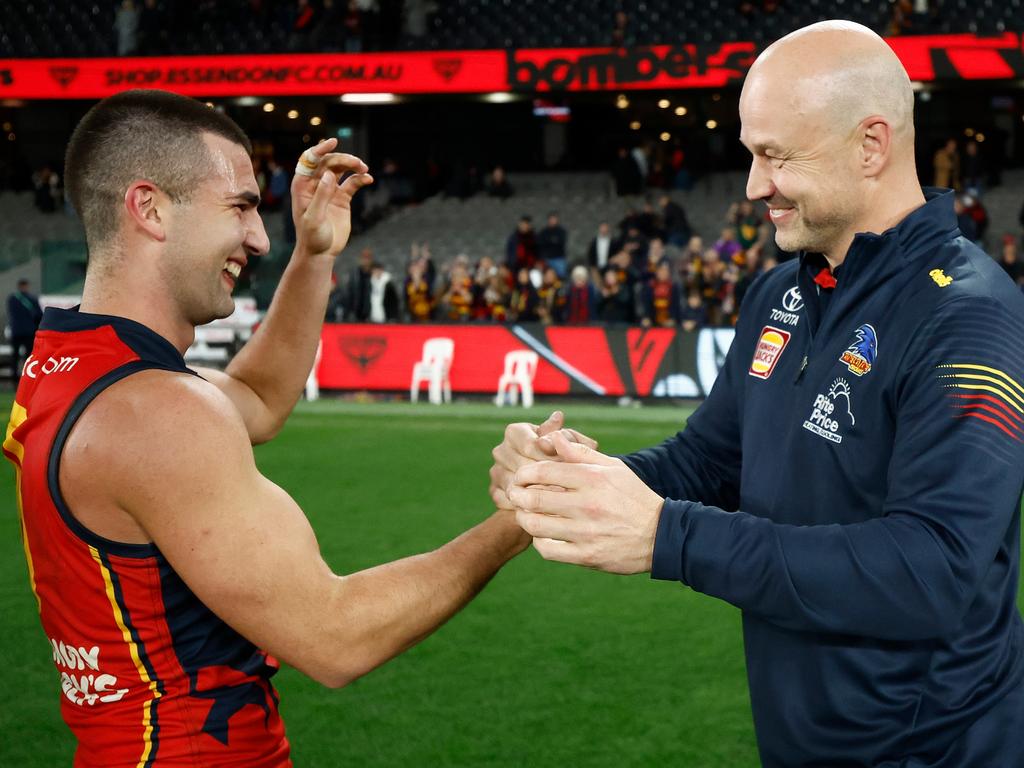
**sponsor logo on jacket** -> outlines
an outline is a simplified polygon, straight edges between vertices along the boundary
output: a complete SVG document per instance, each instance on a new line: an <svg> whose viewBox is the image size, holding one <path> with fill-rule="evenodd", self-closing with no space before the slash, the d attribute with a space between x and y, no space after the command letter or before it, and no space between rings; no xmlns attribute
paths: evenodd
<svg viewBox="0 0 1024 768"><path fill-rule="evenodd" d="M848 370L857 376L863 376L871 370L877 356L877 335L874 328L869 324L865 324L856 329L854 342L842 353L840 360L847 365Z"/></svg>
<svg viewBox="0 0 1024 768"><path fill-rule="evenodd" d="M749 375L763 379L769 379L791 337L791 332L769 326L765 326L762 331L757 343L749 370Z"/></svg>

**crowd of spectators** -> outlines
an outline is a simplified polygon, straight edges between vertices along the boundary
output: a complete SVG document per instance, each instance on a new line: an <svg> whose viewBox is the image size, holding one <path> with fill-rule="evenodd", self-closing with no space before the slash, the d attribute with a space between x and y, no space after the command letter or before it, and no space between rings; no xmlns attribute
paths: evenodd
<svg viewBox="0 0 1024 768"><path fill-rule="evenodd" d="M568 260L569 233L553 210L538 229L530 216L522 215L509 235L501 258L485 255L474 261L464 254L438 266L427 243L413 243L404 278L392 275L375 261L371 250L364 249L356 266L334 293L327 319L356 322L481 323L606 324L693 329L734 324L744 294L756 277L777 263L777 250L769 241L769 222L749 201L737 202L726 211L720 231L706 240L692 230L681 205L666 194L630 209L618 223L601 222L591 237L583 260Z"/></svg>

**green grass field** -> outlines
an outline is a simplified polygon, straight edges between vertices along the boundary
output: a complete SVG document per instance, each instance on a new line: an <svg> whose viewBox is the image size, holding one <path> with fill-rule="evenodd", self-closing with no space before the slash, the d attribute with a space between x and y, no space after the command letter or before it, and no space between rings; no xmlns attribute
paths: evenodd
<svg viewBox="0 0 1024 768"><path fill-rule="evenodd" d="M676 766L738 768L758 765L744 672L739 611L679 586L638 577L623 578L545 562L531 550L510 564L469 608L418 647L341 691L326 690L288 668L275 677L296 766ZM490 449L500 440L506 420L542 420L547 413L469 404L443 408L402 404L369 405L323 402L301 405L277 440L256 450L261 470L295 497L313 523L326 560L337 572L349 572L438 546L490 512L487 489ZM70 766L74 744L58 715L59 686L29 590L14 501L13 470L0 474L0 596L0 668L6 670L0 688L0 766ZM565 406L569 423L600 440L602 451L622 452L652 444L679 428L688 412L683 409Z"/></svg>

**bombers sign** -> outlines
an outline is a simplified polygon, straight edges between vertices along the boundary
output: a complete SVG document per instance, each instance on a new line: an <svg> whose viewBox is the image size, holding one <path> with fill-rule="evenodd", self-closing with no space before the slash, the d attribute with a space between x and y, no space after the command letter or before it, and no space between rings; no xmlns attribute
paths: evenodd
<svg viewBox="0 0 1024 768"><path fill-rule="evenodd" d="M129 88L159 88L200 97L299 95L334 95L363 92L418 93L550 92L719 87L740 82L759 51L752 42L733 42L715 45L689 44L611 48L539 49L341 54L256 55L69 59L0 59L0 99L98 99ZM897 37L888 41L914 80L1024 79L1021 33L1009 32L993 37L958 35Z"/></svg>
<svg viewBox="0 0 1024 768"><path fill-rule="evenodd" d="M454 352L450 369L450 381L453 392L494 394L506 367L506 356L513 351L530 350L538 355L538 365L532 382L535 394L700 398L709 394L734 336L734 329L706 329L694 334L668 329L581 327L556 327L530 324L507 326L330 324L323 327L321 357L316 370L320 388L329 389L409 392L414 366L422 359L426 340L439 337L453 339Z"/></svg>

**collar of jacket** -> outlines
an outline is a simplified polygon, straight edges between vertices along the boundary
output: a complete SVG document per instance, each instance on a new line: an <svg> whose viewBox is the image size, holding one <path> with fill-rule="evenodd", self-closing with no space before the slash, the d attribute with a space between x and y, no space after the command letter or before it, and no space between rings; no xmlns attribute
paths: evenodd
<svg viewBox="0 0 1024 768"><path fill-rule="evenodd" d="M873 272L889 273L932 253L939 244L960 235L953 206L955 193L950 190L926 187L923 191L925 196L925 204L914 210L895 226L880 234L870 233L859 233L855 235L842 266L841 279L850 280L866 271ZM801 271L806 271L810 259L818 255L800 251ZM889 258L881 259L872 258L884 252ZM891 258L898 255L901 259Z"/></svg>

